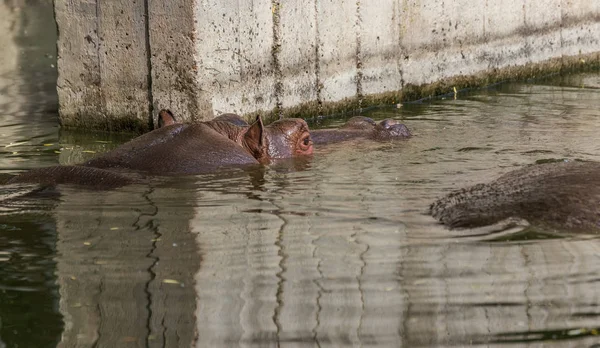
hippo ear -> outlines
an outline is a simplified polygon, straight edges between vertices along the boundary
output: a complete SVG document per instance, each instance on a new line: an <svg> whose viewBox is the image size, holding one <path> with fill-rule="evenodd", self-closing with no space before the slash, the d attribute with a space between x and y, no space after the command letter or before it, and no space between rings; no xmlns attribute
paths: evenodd
<svg viewBox="0 0 600 348"><path fill-rule="evenodd" d="M267 149L265 129L262 119L259 114L254 123L249 127L244 136L244 141L248 149L255 158L260 161L266 160L268 156Z"/></svg>
<svg viewBox="0 0 600 348"><path fill-rule="evenodd" d="M176 119L171 111L166 109L163 109L159 112L158 117L158 128L166 127L167 126L176 123Z"/></svg>

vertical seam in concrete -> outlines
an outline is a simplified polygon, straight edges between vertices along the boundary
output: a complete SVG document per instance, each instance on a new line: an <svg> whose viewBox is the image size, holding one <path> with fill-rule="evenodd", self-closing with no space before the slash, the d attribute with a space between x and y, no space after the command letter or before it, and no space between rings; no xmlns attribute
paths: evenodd
<svg viewBox="0 0 600 348"><path fill-rule="evenodd" d="M153 116L154 108L153 92L152 79L152 59L151 50L150 31L149 0L144 0L144 6L145 42L147 58L147 82L148 112L148 116L149 128L152 129L154 128L154 120Z"/></svg>
<svg viewBox="0 0 600 348"><path fill-rule="evenodd" d="M363 94L363 89L362 85L363 75L362 49L362 39L361 41L362 24L361 5L360 0L357 0L356 3L356 67L357 71L356 76L356 91L358 100L358 104L359 110L362 104Z"/></svg>
<svg viewBox="0 0 600 348"><path fill-rule="evenodd" d="M314 16L315 23L315 70L316 96L318 108L317 111L320 113L322 109L323 100L322 99L322 87L320 65L320 41L319 18L319 11L318 0L314 0L314 9L315 17Z"/></svg>
<svg viewBox="0 0 600 348"><path fill-rule="evenodd" d="M397 48L398 50L396 58L396 64L397 68L400 78L400 90L403 90L405 82L404 79L404 73L402 65L404 54L404 48L402 44L402 12L404 7L402 0L398 0L398 1L394 3L395 7L394 11L396 15L396 27L398 31L396 39L397 39Z"/></svg>
<svg viewBox="0 0 600 348"><path fill-rule="evenodd" d="M100 30L101 24L100 26L101 17L100 0L96 0L96 39L97 37L96 53L98 68L98 93L101 97L103 95L102 90L103 92L102 83L102 72L101 51L100 47L103 40L100 35L101 35ZM111 123L108 121L106 113L99 110L106 122L106 128L111 130ZM101 109L103 109L107 105L103 99L101 102Z"/></svg>
<svg viewBox="0 0 600 348"><path fill-rule="evenodd" d="M274 91L276 103L275 109L275 113L280 120L283 116L282 94L283 92L282 71L280 59L281 45L281 34L280 11L280 4L279 0L272 0L272 15L273 35L272 56L273 72L274 70L275 80Z"/></svg>
<svg viewBox="0 0 600 348"><path fill-rule="evenodd" d="M564 23L564 1L561 1L560 10L560 23L559 27L560 49L560 67L561 71L563 69L564 61L564 41L563 37Z"/></svg>

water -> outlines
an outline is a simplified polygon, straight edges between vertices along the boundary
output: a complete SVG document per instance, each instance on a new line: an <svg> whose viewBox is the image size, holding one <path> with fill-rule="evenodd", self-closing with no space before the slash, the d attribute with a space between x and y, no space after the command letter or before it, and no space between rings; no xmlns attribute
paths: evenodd
<svg viewBox="0 0 600 348"><path fill-rule="evenodd" d="M390 117L404 121L416 135L410 140L391 143L347 143L318 148L312 160L247 172L237 171L159 180L106 192L83 190L66 186L41 192L33 198L13 200L7 198L23 192L20 188L0 187L0 347L265 347L337 347L341 346L382 347L454 346L531 347L593 347L600 342L600 291L600 242L596 235L557 235L548 231L526 234L512 230L494 233L484 229L448 231L426 214L428 204L452 190L493 179L513 169L549 158L579 158L599 161L600 75L599 71L520 83L511 83L395 108L371 110L366 115L379 119ZM128 140L126 136L58 131L54 79L52 38L32 43L28 37L50 35L24 19L13 29L16 45L4 44L4 54L12 48L21 53L0 72L0 180L18 171L51 165L77 163ZM342 118L310 124L314 127L341 125ZM22 18L39 15L25 11Z"/></svg>
<svg viewBox="0 0 600 348"><path fill-rule="evenodd" d="M446 230L425 213L430 203L453 189L489 181L515 168L548 158L580 158L600 161L596 138L600 128L600 73L589 73L529 82L505 84L448 98L370 111L368 115L378 119L393 117L404 121L416 134L411 140L389 143L348 143L319 148L309 162L251 172L238 171L164 180L103 192L64 187L35 199L3 202L0 228L0 346L12 347L223 346L390 346L591 346L600 342L600 294L596 289L600 274L600 242L595 235L521 234L513 230L501 234ZM57 163L73 163L117 145L123 138L58 132L52 112L41 112L38 118L18 110L8 115L18 121L3 124L2 174ZM40 129L38 136L25 135L22 129ZM344 120L332 120L327 126L335 126Z"/></svg>

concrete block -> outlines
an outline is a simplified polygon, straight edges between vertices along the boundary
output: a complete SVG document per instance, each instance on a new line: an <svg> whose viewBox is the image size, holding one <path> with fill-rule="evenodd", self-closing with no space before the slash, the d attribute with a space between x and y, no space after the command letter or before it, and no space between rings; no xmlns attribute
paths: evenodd
<svg viewBox="0 0 600 348"><path fill-rule="evenodd" d="M321 99L319 91L319 70L317 58L319 35L317 17L316 1L290 0L282 3L279 9L279 17L280 25L279 29L280 47L278 55L281 73L281 93L280 100L283 108L293 108L304 103L318 103Z"/></svg>
<svg viewBox="0 0 600 348"><path fill-rule="evenodd" d="M115 0L105 1L97 0L97 12L98 52L100 85L105 115L109 120L112 115L139 120L146 123L150 122L149 85L150 80L147 51L146 51L145 10L144 1Z"/></svg>
<svg viewBox="0 0 600 348"><path fill-rule="evenodd" d="M456 2L446 3L417 3L411 2L405 3L401 13L401 23L400 42L402 55L401 66L404 82L408 84L417 85L432 83L443 77L468 74L473 71L484 69L488 66L477 57L481 56L469 48L476 45L482 47L486 45L484 22L485 3L471 3L461 0Z"/></svg>
<svg viewBox="0 0 600 348"><path fill-rule="evenodd" d="M99 50L100 43L96 18L96 1L92 0L74 1L55 1L55 15L59 31L57 47L58 61L58 75L57 88L60 105L61 122L65 125L86 128L85 119L96 119L100 120L105 117L103 100L101 92Z"/></svg>
<svg viewBox="0 0 600 348"><path fill-rule="evenodd" d="M249 2L240 2L239 19L240 73L241 82L238 86L241 104L237 110L241 115L263 110L267 111L277 107L277 97L275 92L276 76L276 68L274 58L274 45L279 44L274 41L274 18L273 14L277 9L273 7L276 2L269 0L262 0ZM228 112L226 108L223 112Z"/></svg>
<svg viewBox="0 0 600 348"><path fill-rule="evenodd" d="M513 76L538 75L540 66L553 73L563 65L600 51L600 3L581 0L518 1L514 0L482 1L454 0L450 1L386 0L377 1L323 0L300 1L260 0L245 2L230 0L119 1L87 0L76 2L57 0L55 6L59 30L59 90L61 117L63 125L110 129L126 128L135 124L143 130L150 126L150 112L169 107L182 121L209 119L226 111L247 115L258 113L280 116L337 112L356 108L365 103L400 99L406 86L410 86L410 95L423 95L425 89L438 93L450 91L447 83L469 85Z"/></svg>
<svg viewBox="0 0 600 348"><path fill-rule="evenodd" d="M199 86L199 57L196 51L197 41L203 41L203 36L196 33L196 13L194 9L197 1L191 0L165 1L148 0L148 31L149 35L147 43L150 54L151 70L151 94L154 111L153 115L155 124L158 111L165 108L170 110L182 120L192 120L199 121L214 118L210 101L210 94Z"/></svg>
<svg viewBox="0 0 600 348"><path fill-rule="evenodd" d="M484 28L484 35L488 38L494 39L499 37L503 37L517 35L517 31L525 25L525 2L510 0L497 0L493 1L486 1L484 13L484 20L483 24Z"/></svg>
<svg viewBox="0 0 600 348"><path fill-rule="evenodd" d="M596 21L589 21L582 25L579 23L566 27L562 28L561 33L561 38L562 56L574 56L590 54L600 52L600 22Z"/></svg>
<svg viewBox="0 0 600 348"><path fill-rule="evenodd" d="M359 8L360 24L359 33L360 51L359 55L361 70L360 89L363 95L393 91L398 91L402 89L402 73L400 65L402 59L399 42L401 10L397 0L381 0L376 2L368 1L360 2Z"/></svg>
<svg viewBox="0 0 600 348"><path fill-rule="evenodd" d="M561 17L561 0L550 0L543 2L526 2L524 5L524 24L523 29L520 33L524 38L527 44L529 58L529 63L536 63L545 61L556 57L557 52L560 52L561 42L561 35L560 28L562 20Z"/></svg>
<svg viewBox="0 0 600 348"><path fill-rule="evenodd" d="M249 2L242 2L227 0L203 2L197 3L196 22L198 39L196 43L196 53L199 58L199 73L200 89L210 92L212 105L215 114L230 112L244 114L260 110L269 110L276 106L274 91L275 80L272 53L273 45L273 12L270 1L264 0Z"/></svg>
<svg viewBox="0 0 600 348"><path fill-rule="evenodd" d="M600 3L596 1L574 0L562 0L561 3L563 27L561 31L561 44L563 56L572 56L591 53L600 51Z"/></svg>
<svg viewBox="0 0 600 348"><path fill-rule="evenodd" d="M317 18L319 30L319 51L320 81L322 85L321 94L323 102L335 102L347 98L355 97L358 91L357 80L358 69L357 64L357 32L358 10L356 1L344 0L333 1L329 0L317 0Z"/></svg>
<svg viewBox="0 0 600 348"><path fill-rule="evenodd" d="M144 2L94 0L72 1L55 1L56 18L59 28L58 51L59 67L58 90L61 120L64 125L77 127L122 130L149 129L148 68L146 51Z"/></svg>
<svg viewBox="0 0 600 348"><path fill-rule="evenodd" d="M524 3L524 26L532 30L549 31L555 31L560 24L562 19L561 12L561 4L564 0L549 0L541 2L529 1Z"/></svg>

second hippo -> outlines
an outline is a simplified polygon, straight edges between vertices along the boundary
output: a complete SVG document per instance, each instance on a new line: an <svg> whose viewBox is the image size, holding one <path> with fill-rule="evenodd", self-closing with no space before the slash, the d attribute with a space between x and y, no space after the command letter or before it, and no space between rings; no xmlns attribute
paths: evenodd
<svg viewBox="0 0 600 348"><path fill-rule="evenodd" d="M532 224L555 230L571 232L600 232L600 211L598 204L600 200L600 163L592 162L569 161L533 165L510 172L489 183L480 184L453 192L433 203L430 208L431 215L449 228L470 228L489 225L511 218L523 219Z"/></svg>

